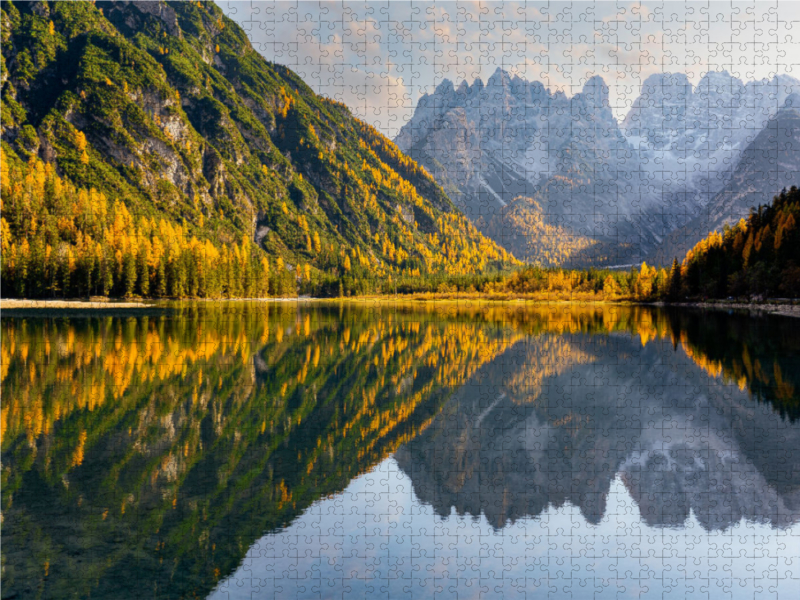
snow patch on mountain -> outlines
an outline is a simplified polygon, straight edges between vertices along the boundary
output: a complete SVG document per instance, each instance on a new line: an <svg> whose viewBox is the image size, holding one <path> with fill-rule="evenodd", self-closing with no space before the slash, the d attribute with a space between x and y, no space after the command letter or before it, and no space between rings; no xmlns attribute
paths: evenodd
<svg viewBox="0 0 800 600"><path fill-rule="evenodd" d="M582 235L608 240L627 249L628 254L609 258L623 263L650 253L668 233L696 217L729 180L744 151L795 90L800 92L800 81L786 75L745 83L724 71L707 73L695 87L684 73L663 73L647 78L640 95L620 125L610 109L608 87L599 75L588 79L580 92L571 98L536 81L528 81L498 68L488 81L461 82L457 87L448 79L439 84L433 94L422 96L415 112L395 140L399 147L420 163L444 186L454 201L480 227L504 219L503 208L521 195L534 199L552 222L563 225ZM521 221L507 224L515 236L526 236L525 230L517 230Z"/></svg>

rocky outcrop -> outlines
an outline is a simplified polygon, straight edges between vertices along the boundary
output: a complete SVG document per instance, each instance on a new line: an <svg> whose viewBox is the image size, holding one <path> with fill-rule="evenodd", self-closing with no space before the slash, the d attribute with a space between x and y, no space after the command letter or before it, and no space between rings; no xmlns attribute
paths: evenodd
<svg viewBox="0 0 800 600"><path fill-rule="evenodd" d="M744 150L724 186L705 203L695 216L684 225L672 231L654 251L650 261L667 265L675 257L682 258L688 250L712 231L722 231L725 225L732 225L748 215L751 209L770 202L782 189L800 185L800 95L794 94L785 99L784 105L767 123Z"/></svg>
<svg viewBox="0 0 800 600"><path fill-rule="evenodd" d="M445 79L432 94L423 96L411 120L402 128L396 139L399 146L424 165L479 228L522 258L540 260L532 250L541 234L525 224L537 221L535 215L520 215L520 207L507 208L520 197L529 198L521 206L541 206L550 226L564 228L580 238L577 246L596 246L597 257L582 251L584 263L630 263L650 254L670 232L694 219L725 185L748 144L754 140L800 82L785 75L746 84L726 72L708 72L694 89L684 73L655 74L645 81L642 91L620 126L611 111L607 86L601 77L587 79L581 92L571 98L498 69L485 85L479 80L457 86ZM778 190L765 188L758 190L769 197ZM526 245L508 242L530 238Z"/></svg>

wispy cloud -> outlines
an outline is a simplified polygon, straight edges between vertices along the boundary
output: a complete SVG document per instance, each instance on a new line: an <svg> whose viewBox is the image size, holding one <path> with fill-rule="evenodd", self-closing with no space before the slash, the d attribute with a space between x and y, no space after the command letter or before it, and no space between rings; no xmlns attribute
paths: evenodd
<svg viewBox="0 0 800 600"><path fill-rule="evenodd" d="M598 74L608 82L613 110L621 120L637 96L646 77L662 71L683 72L696 84L706 71L724 69L745 80L765 78L778 73L800 75L800 2L721 2L699 3L667 2L497 2L468 1L438 2L403 1L363 2L251 1L219 0L224 11L246 29L255 47L268 59L296 70L317 92L345 102L358 115L392 137L411 115L419 98L447 78L458 84L461 80L488 79L497 67L570 94L578 92L587 79Z"/></svg>

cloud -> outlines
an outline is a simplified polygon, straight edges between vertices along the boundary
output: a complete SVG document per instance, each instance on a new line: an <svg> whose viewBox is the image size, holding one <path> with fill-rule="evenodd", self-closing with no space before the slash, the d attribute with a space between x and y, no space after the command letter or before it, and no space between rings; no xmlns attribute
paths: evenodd
<svg viewBox="0 0 800 600"><path fill-rule="evenodd" d="M695 85L706 71L724 69L745 80L767 77L777 72L799 75L795 62L800 55L800 3L784 5L728 2L693 5L689 3L639 2L608 3L455 1L451 2L264 2L249 0L219 2L224 12L244 26L254 45L267 59L294 68L317 92L343 101L359 116L392 137L411 115L418 100L446 78L458 84L461 80L488 79L498 66L571 95L580 90L586 78L600 74L609 85L612 107L620 120L639 94L642 82L650 75L661 71L685 72Z"/></svg>

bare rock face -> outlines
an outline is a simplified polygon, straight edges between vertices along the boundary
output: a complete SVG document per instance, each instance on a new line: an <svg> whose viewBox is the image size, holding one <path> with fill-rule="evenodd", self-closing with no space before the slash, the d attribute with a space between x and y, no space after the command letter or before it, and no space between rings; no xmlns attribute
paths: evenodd
<svg viewBox="0 0 800 600"><path fill-rule="evenodd" d="M511 217L508 207L520 198L532 198L535 202L524 206L540 206L553 225L563 226L582 236L617 239L621 233L629 234L627 225L621 229L617 215L633 216L647 198L648 190L642 179L639 162L629 146L610 109L608 88L600 76L589 79L581 92L570 98L559 92L553 93L538 82L529 82L498 69L485 85L478 79L471 86L463 81L457 89L446 79L432 95L422 97L415 115L398 134L397 144L427 168L451 196L459 207L485 232L497 239L500 231L520 240L531 234L523 222L538 219L538 215ZM514 249L525 258L524 250Z"/></svg>
<svg viewBox="0 0 800 600"><path fill-rule="evenodd" d="M672 231L654 251L653 261L667 263L674 257L681 257L711 231L721 231L725 225L732 225L748 215L751 209L770 202L781 190L800 184L800 95L794 94L785 99L784 105L766 124L742 152L726 183L702 207L686 224Z"/></svg>
<svg viewBox="0 0 800 600"><path fill-rule="evenodd" d="M502 231L511 239L537 234L523 224L536 218L519 217L520 207L507 208L521 197L532 199L543 211L550 225L562 227L588 240L608 242L617 247L614 263L634 262L651 253L669 233L696 217L728 182L745 149L776 114L792 91L800 88L800 81L784 75L746 84L726 72L709 72L694 89L684 73L665 73L651 76L620 126L610 110L608 88L600 76L587 80L581 92L571 98L498 69L485 85L479 78L472 85L444 80L433 93L422 97L411 120L400 130L395 143L424 165L479 228L502 244L497 232ZM519 257L531 259L523 248L514 248ZM759 189L770 197L776 190ZM596 261L589 255L584 256L588 264Z"/></svg>
<svg viewBox="0 0 800 600"><path fill-rule="evenodd" d="M181 35L180 29L175 11L165 2L162 0L156 2L140 0L139 1L123 2L117 2L122 5L129 4L136 8L139 12L157 17L163 23L170 35Z"/></svg>
<svg viewBox="0 0 800 600"><path fill-rule="evenodd" d="M623 130L630 141L643 152L666 161L684 161L690 173L696 171L696 175L711 172L730 170L743 151L785 103L788 96L795 90L800 90L800 81L790 76L777 75L772 78L745 83L726 72L708 72L694 90L683 73L667 73L652 75L644 82L641 93L622 123Z"/></svg>

